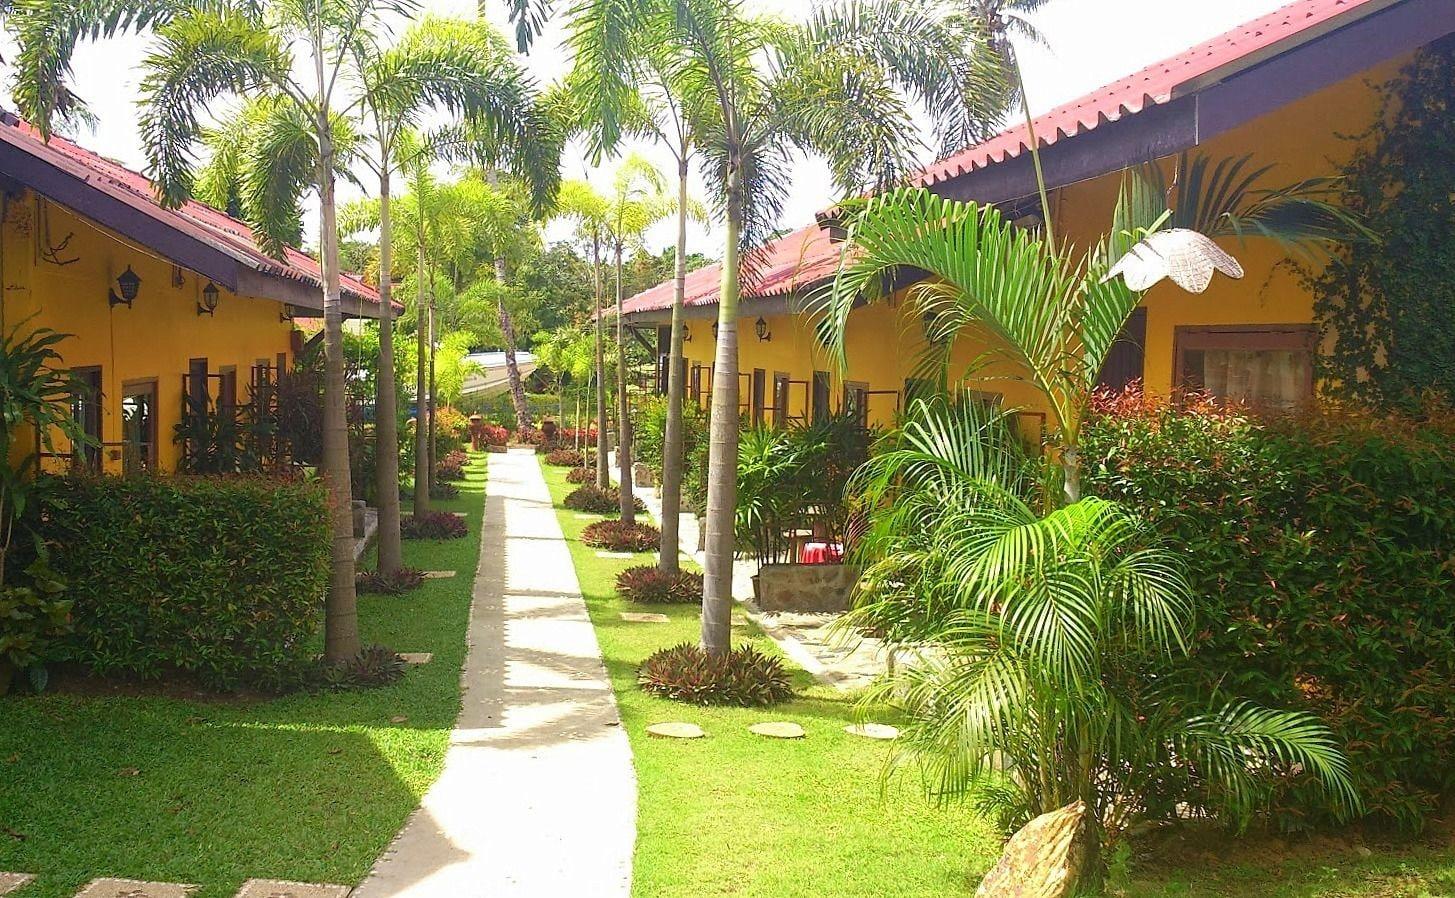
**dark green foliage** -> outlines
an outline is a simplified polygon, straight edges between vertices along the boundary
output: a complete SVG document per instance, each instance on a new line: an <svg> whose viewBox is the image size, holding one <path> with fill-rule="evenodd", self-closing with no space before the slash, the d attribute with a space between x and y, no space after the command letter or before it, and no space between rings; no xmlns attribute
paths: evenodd
<svg viewBox="0 0 1455 898"><path fill-rule="evenodd" d="M452 513L444 512L430 512L423 515L406 515L401 517L401 534L404 539L456 539L465 537L468 531L465 521Z"/></svg>
<svg viewBox="0 0 1455 898"><path fill-rule="evenodd" d="M739 444L736 528L739 541L752 546L760 563L792 562L795 543L784 535L795 530L810 530L824 538L844 539L849 512L846 491L851 474L867 459L872 435L853 415L836 415L810 425L797 425L784 429L756 428L744 433Z"/></svg>
<svg viewBox="0 0 1455 898"><path fill-rule="evenodd" d="M573 484L584 484L589 482L594 478L595 472L589 468L581 467L573 467L566 473L566 482Z"/></svg>
<svg viewBox="0 0 1455 898"><path fill-rule="evenodd" d="M645 660L639 669L638 682L643 690L654 695L694 704L764 707L788 700L794 694L788 675L778 659L766 655L747 644L720 656L709 655L698 644L689 642L656 652Z"/></svg>
<svg viewBox="0 0 1455 898"><path fill-rule="evenodd" d="M464 479L464 469L470 460L465 452L458 450L452 450L443 456L436 464L435 475L436 479L442 481L459 481Z"/></svg>
<svg viewBox="0 0 1455 898"><path fill-rule="evenodd" d="M593 484L587 483L569 494L563 502L565 508L578 511L601 514L614 514L620 511L620 494L617 487L609 487L603 490ZM645 506L640 498L635 498L635 507L638 512L645 512Z"/></svg>
<svg viewBox="0 0 1455 898"><path fill-rule="evenodd" d="M683 464L682 499L684 507L696 509L700 513L705 509L708 460L709 437L707 412L689 399L683 402ZM652 396L638 403L635 420L634 441L634 458L647 464L661 477L667 408L667 398Z"/></svg>
<svg viewBox="0 0 1455 898"><path fill-rule="evenodd" d="M327 582L329 531L328 499L323 483L253 477L159 477L107 478L79 477L57 481L40 528L58 575L67 581L76 629L63 655L102 674L116 672L150 678L173 670L191 673L210 686L229 687L252 682L259 673L294 665L309 654Z"/></svg>
<svg viewBox="0 0 1455 898"><path fill-rule="evenodd" d="M616 580L616 590L621 597L633 602L644 604L696 603L702 601L703 579L700 573L680 571L674 576L666 574L654 565L643 565L628 568L620 573Z"/></svg>
<svg viewBox="0 0 1455 898"><path fill-rule="evenodd" d="M404 674L406 666L402 658L392 650L376 645L366 647L352 658L330 665L319 662L316 682L320 687L332 689L367 688L389 685L398 681Z"/></svg>
<svg viewBox="0 0 1455 898"><path fill-rule="evenodd" d="M545 459L546 464L558 467L581 467L585 461L583 453L572 449L554 449L547 452Z"/></svg>
<svg viewBox="0 0 1455 898"><path fill-rule="evenodd" d="M443 480L433 480L430 484L430 498L436 500L449 500L459 497L459 487L449 481Z"/></svg>
<svg viewBox="0 0 1455 898"><path fill-rule="evenodd" d="M1356 136L1361 146L1344 170L1350 210L1362 215L1379 241L1355 243L1340 251L1325 270L1310 278L1317 318L1328 341L1319 361L1321 375L1345 395L1382 404L1409 404L1428 388L1455 396L1455 236L1455 115L1451 114L1451 97L1455 95L1455 39L1447 38L1429 45L1390 83L1383 86L1384 102L1380 118L1370 131Z"/></svg>
<svg viewBox="0 0 1455 898"><path fill-rule="evenodd" d="M356 575L356 591L362 594L378 594L397 595L414 589L421 585L425 579L423 571L404 566L392 574L387 574L374 570L359 571Z"/></svg>
<svg viewBox="0 0 1455 898"><path fill-rule="evenodd" d="M1303 418L1264 421L1203 403L1177 408L1126 397L1105 399L1083 438L1087 491L1131 505L1184 554L1200 620L1190 665L1201 683L1270 707L1311 709L1327 721L1345 746L1365 805L1372 813L1415 827L1435 808L1439 795L1455 785L1455 769L1447 762L1455 730L1455 511L1455 418L1449 409L1429 408L1419 419L1327 409ZM1320 805L1314 793L1296 789L1282 798L1288 824L1300 823Z"/></svg>
<svg viewBox="0 0 1455 898"><path fill-rule="evenodd" d="M51 660L57 641L72 631L71 609L72 603L66 596L65 584L57 578L44 560L36 560L25 571L28 584L0 586L0 668L23 669Z"/></svg>
<svg viewBox="0 0 1455 898"><path fill-rule="evenodd" d="M660 532L654 527L641 523L627 524L619 520L608 519L592 523L582 530L581 541L589 546L612 551L631 552L644 552L654 550L661 540Z"/></svg>

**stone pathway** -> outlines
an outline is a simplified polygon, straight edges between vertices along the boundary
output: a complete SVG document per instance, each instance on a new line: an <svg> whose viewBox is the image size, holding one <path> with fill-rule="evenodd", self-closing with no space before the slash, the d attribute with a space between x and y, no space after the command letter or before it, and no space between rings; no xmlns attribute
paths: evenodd
<svg viewBox="0 0 1455 898"><path fill-rule="evenodd" d="M489 482L463 683L463 709L452 736L443 774L364 883L354 891L354 898L496 898L578 896L613 898L629 896L636 813L636 785L629 747L566 544L532 450L515 450L489 456Z"/></svg>

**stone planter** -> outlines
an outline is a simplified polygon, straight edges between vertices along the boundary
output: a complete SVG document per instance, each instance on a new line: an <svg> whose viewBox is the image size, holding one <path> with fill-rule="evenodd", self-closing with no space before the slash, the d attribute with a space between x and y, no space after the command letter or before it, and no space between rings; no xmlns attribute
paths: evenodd
<svg viewBox="0 0 1455 898"><path fill-rule="evenodd" d="M642 463L637 463L633 465L633 479L635 485L645 487L652 487L656 485L656 478L654 469L649 465Z"/></svg>
<svg viewBox="0 0 1455 898"><path fill-rule="evenodd" d="M836 613L846 611L859 575L858 568L847 565L768 564L761 567L754 581L754 591L758 608L765 612Z"/></svg>

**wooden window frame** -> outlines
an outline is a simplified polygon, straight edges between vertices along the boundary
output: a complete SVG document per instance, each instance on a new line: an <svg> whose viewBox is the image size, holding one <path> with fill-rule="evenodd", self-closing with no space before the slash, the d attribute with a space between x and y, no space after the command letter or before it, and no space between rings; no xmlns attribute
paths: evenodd
<svg viewBox="0 0 1455 898"><path fill-rule="evenodd" d="M1310 355L1300 402L1310 401L1314 395L1313 354L1317 344L1317 328L1311 324L1272 324L1260 325L1178 326L1174 328L1173 355L1173 387L1175 391L1187 388L1185 375L1186 353L1192 351L1225 350L1258 351L1304 351Z"/></svg>
<svg viewBox="0 0 1455 898"><path fill-rule="evenodd" d="M122 432L123 465L125 461L126 438L124 412L124 405L127 399L144 391L150 394L152 411L147 442L148 448L147 457L144 461L146 471L156 471L159 460L159 448L160 424L159 381L157 377L130 379L124 381L121 388Z"/></svg>
<svg viewBox="0 0 1455 898"><path fill-rule="evenodd" d="M817 370L811 375L810 412L811 419L815 424L832 416L832 377L829 372Z"/></svg>
<svg viewBox="0 0 1455 898"><path fill-rule="evenodd" d="M87 471L98 472L102 469L103 461L104 405L104 376L103 367L99 365L73 367L70 372L77 380L87 380L87 389L94 391L89 397L90 409L94 415L95 429L92 433L89 420L79 422L83 432L94 440L94 445L72 445L73 463ZM94 387L88 380L94 376ZM82 397L72 397L74 401Z"/></svg>
<svg viewBox="0 0 1455 898"><path fill-rule="evenodd" d="M751 414L750 419L752 426L758 427L763 424L766 405L767 373L765 368L753 368L750 377Z"/></svg>

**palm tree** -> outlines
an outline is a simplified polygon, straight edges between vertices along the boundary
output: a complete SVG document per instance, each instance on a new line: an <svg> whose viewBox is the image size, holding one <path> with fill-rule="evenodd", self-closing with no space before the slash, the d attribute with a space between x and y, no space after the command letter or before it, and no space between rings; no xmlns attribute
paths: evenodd
<svg viewBox="0 0 1455 898"><path fill-rule="evenodd" d="M624 251L628 246L639 247L646 231L654 224L672 213L672 203L667 198L666 183L659 170L643 157L632 153L622 162L615 175L609 209L608 233L615 277L616 340L617 344L618 442L617 451L621 520L632 524L635 519L635 498L633 490L632 451L633 446L627 373L627 349L623 308L623 269Z"/></svg>
<svg viewBox="0 0 1455 898"><path fill-rule="evenodd" d="M607 429L603 327L603 304L602 255L610 240L610 200L584 181L567 181L562 184L557 203L557 214L576 223L576 238L588 249L593 272L593 314L595 333L595 364L597 439L595 450L596 485L603 490L609 486L608 468L606 456Z"/></svg>
<svg viewBox="0 0 1455 898"><path fill-rule="evenodd" d="M1041 393L1059 448L1065 501L1071 504L1081 498L1079 449L1082 421L1110 349L1151 284L1182 266L1167 264L1170 255L1201 259L1201 277L1183 285L1194 293L1204 291L1215 269L1239 278L1243 269L1209 238L1256 235L1311 252L1340 240L1362 238L1363 226L1332 202L1327 178L1269 190L1251 186L1269 169L1247 170L1247 158L1217 163L1183 157L1177 187L1169 192L1158 169L1132 173L1125 178L1107 238L1081 255L1056 243L1050 221L1043 236L1014 226L994 208L944 199L921 189L902 189L871 199L849 224L844 267L819 298L826 341L844 365L844 342L850 309L857 302L882 296L889 272L920 269L929 277L906 292L907 312L931 322L919 376L946 384L952 350L960 333L990 338L977 364L1002 363Z"/></svg>
<svg viewBox="0 0 1455 898"><path fill-rule="evenodd" d="M322 471L330 491L333 525L331 578L326 606L325 657L334 662L356 655L360 649L355 596L343 339L339 278L339 235L337 225L336 180L341 161L340 130L365 105L365 78L360 66L377 54L386 17L407 17L416 10L411 0L276 0L236 6L197 3L156 27L156 42L143 64L141 131L161 201L177 206L191 194L194 172L192 146L202 131L199 119L211 102L224 97L272 96L294 127L280 134L294 152L268 155L278 161L276 197L296 196L306 184L317 191L320 203L319 235L322 277L325 365ZM262 220L289 215L296 207L284 202L258 209Z"/></svg>
<svg viewBox="0 0 1455 898"><path fill-rule="evenodd" d="M1004 417L975 401L915 400L901 428L854 477L868 515L868 528L856 551L865 565L863 599L843 624L871 628L916 662L895 667L864 701L895 704L907 712L897 759L919 762L927 790L944 801L971 793L1009 829L1077 800L1084 801L1093 838L1090 871L1095 876L1109 855L1094 856L1143 819L1172 819L1192 808L1240 825L1267 800L1277 779L1298 771L1321 783L1339 810L1358 808L1347 764L1328 727L1310 714L1264 710L1230 698L1204 695L1178 672L1194 638L1195 604L1175 554L1149 541L1147 528L1119 505L1092 497L1044 512L1037 471Z"/></svg>
<svg viewBox="0 0 1455 898"><path fill-rule="evenodd" d="M890 182L910 169L917 143L912 113L917 103L935 123L943 141L957 134L978 133L986 111L981 102L1003 80L981 37L958 24L941 3L924 6L877 0L854 0L818 9L806 24L790 24L748 15L741 0L654 0L635 4L614 3L607 21L643 29L662 52L666 67L687 98L702 161L702 173L716 193L714 203L726 226L713 391L702 644L712 654L727 652L730 640L731 572L734 555L735 479L738 436L738 373L737 318L742 278L753 276L753 255L743 256L775 230L788 185L785 163L796 149L824 156L840 188L848 194ZM630 60L603 36L596 43L608 84L624 84L631 76Z"/></svg>
<svg viewBox="0 0 1455 898"><path fill-rule="evenodd" d="M420 137L412 130L428 112L444 109L467 120L473 131L493 135L515 161L532 158L518 150L541 124L533 86L506 49L500 36L486 23L429 16L411 25L396 44L360 62L362 131L365 137L355 155L379 181L378 202L370 206L367 228L379 228L378 279L381 307L392 308L394 239L391 200L393 178L396 173L416 173L442 152L441 144L453 144L468 139L452 128ZM197 179L196 195L222 208L236 203L238 212L261 229L277 228L281 221L266 212L269 207L297 210L299 198L278 196L268 175L279 168L280 160L263 157L259 149L287 146L287 142L269 130L280 122L266 113L278 103L253 100L231 122L206 134L213 158ZM376 419L379 570L395 572L402 564L399 497L398 423L392 316L384 315L379 322L380 352ZM283 233L269 234L282 243L298 243L301 226L295 218ZM554 170L528 173L549 186ZM427 510L428 486L415 494Z"/></svg>

